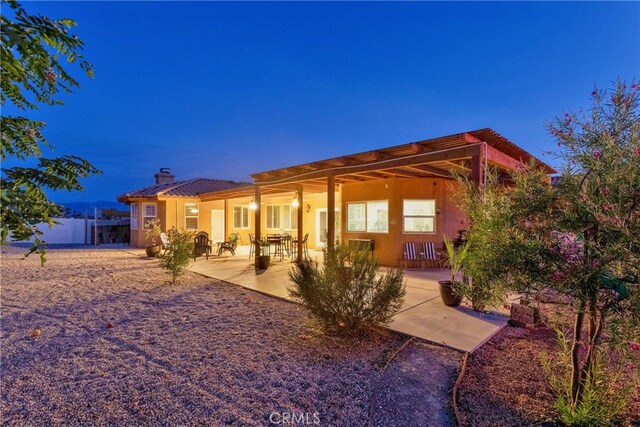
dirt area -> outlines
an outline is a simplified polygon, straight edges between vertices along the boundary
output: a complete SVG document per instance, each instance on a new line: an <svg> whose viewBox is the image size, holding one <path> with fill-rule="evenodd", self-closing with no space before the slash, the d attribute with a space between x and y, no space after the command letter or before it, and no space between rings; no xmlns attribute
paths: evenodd
<svg viewBox="0 0 640 427"><path fill-rule="evenodd" d="M470 356L465 375L460 385L458 395L458 407L461 413L460 426L530 426L545 421L554 421L556 414L554 407L555 398L541 361L542 352L553 354L557 350L555 332L547 327L528 328L505 327L487 343ZM640 425L640 391L637 387L633 392L627 405L621 425Z"/></svg>
<svg viewBox="0 0 640 427"><path fill-rule="evenodd" d="M366 425L372 396L386 360L405 339L390 333L350 342L322 335L306 322L305 312L298 306L191 273L172 286L156 261L117 250L64 249L49 251L46 266L40 269L37 257L21 258L22 249L4 247L1 259L1 306L2 385L1 410L4 425L141 425L268 425L270 421L282 423L283 417L304 415L309 420L319 419L321 425ZM31 336L34 329L41 330L41 336Z"/></svg>
<svg viewBox="0 0 640 427"><path fill-rule="evenodd" d="M455 422L451 404L452 388L457 376L463 353L443 347L431 345L419 340L413 340L399 352L382 375L379 385L376 389L373 407L374 426L426 426L435 427L454 426Z"/></svg>

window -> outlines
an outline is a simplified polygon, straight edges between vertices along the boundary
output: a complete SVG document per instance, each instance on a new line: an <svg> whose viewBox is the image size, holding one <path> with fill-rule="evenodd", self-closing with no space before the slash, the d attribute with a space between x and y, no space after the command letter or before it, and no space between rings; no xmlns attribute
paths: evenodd
<svg viewBox="0 0 640 427"><path fill-rule="evenodd" d="M133 230L138 230L138 203L132 203L130 207L130 215L131 219L130 224L130 228Z"/></svg>
<svg viewBox="0 0 640 427"><path fill-rule="evenodd" d="M292 207L291 210L291 229L297 229L298 227L298 207Z"/></svg>
<svg viewBox="0 0 640 427"><path fill-rule="evenodd" d="M144 229L150 228L149 221L156 219L157 214L156 203L142 203L142 208L143 210L142 215L142 219Z"/></svg>
<svg viewBox="0 0 640 427"><path fill-rule="evenodd" d="M280 229L280 205L266 205L266 229Z"/></svg>
<svg viewBox="0 0 640 427"><path fill-rule="evenodd" d="M283 229L286 230L291 230L292 228L292 218L291 216L292 206L288 204L286 204L282 206L282 219Z"/></svg>
<svg viewBox="0 0 640 427"><path fill-rule="evenodd" d="M353 203L347 203L347 232L357 232L361 231L381 233L388 233L388 201L372 201Z"/></svg>
<svg viewBox="0 0 640 427"><path fill-rule="evenodd" d="M388 232L388 201L373 201L371 202L367 202L367 232L379 232L384 233Z"/></svg>
<svg viewBox="0 0 640 427"><path fill-rule="evenodd" d="M349 203L347 207L348 222L347 227L347 231L352 232L362 231L366 231L366 203Z"/></svg>
<svg viewBox="0 0 640 427"><path fill-rule="evenodd" d="M233 206L233 229L249 229L249 210L248 206Z"/></svg>
<svg viewBox="0 0 640 427"><path fill-rule="evenodd" d="M405 199L403 202L403 231L406 233L435 233L435 200L413 200Z"/></svg>
<svg viewBox="0 0 640 427"><path fill-rule="evenodd" d="M185 230L198 230L198 213L199 215L198 203L185 203Z"/></svg>

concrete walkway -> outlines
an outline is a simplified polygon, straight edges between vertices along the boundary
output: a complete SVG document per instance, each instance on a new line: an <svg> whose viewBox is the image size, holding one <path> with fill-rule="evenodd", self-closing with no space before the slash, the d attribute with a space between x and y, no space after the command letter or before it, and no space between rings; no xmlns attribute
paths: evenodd
<svg viewBox="0 0 640 427"><path fill-rule="evenodd" d="M401 311L393 317L390 329L463 351L472 351L487 340L506 324L507 319L504 315L479 313L464 305L454 308L445 306L440 299L438 280L447 279L448 270L407 270L405 274L407 293ZM210 256L208 262L203 256L190 266L191 270L209 277L240 285L246 288L282 298L289 299L287 288L290 284L288 272L292 265L290 261L272 261L271 266L265 271L256 272L252 262L248 258L248 246L238 248L235 257L225 252L221 257ZM322 262L322 251L310 251L310 257Z"/></svg>

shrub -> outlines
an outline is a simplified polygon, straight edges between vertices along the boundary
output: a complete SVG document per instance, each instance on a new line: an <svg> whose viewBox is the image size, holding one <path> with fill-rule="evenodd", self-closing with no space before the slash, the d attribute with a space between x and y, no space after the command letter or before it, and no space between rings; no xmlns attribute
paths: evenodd
<svg viewBox="0 0 640 427"><path fill-rule="evenodd" d="M176 283L177 278L183 275L186 271L191 259L194 249L194 233L183 230L178 231L173 229L168 232L170 243L166 251L160 257L160 265L170 273L172 277L172 283Z"/></svg>
<svg viewBox="0 0 640 427"><path fill-rule="evenodd" d="M296 264L288 274L294 286L289 289L289 294L295 300L302 303L326 329L352 334L377 325L388 324L392 316L400 310L406 292L401 269L392 269L385 273L380 274L378 261L370 257L367 251L354 252L350 253L346 245L339 245L334 249L324 249L324 268L320 268L312 261L306 260Z"/></svg>

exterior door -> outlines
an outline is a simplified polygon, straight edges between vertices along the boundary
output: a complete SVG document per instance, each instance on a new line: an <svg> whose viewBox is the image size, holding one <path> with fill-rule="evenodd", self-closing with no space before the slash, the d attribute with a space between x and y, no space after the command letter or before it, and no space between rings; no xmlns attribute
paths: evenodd
<svg viewBox="0 0 640 427"><path fill-rule="evenodd" d="M211 210L211 235L210 239L215 243L217 242L221 242L226 240L225 235L225 231L224 210Z"/></svg>
<svg viewBox="0 0 640 427"><path fill-rule="evenodd" d="M322 247L326 245L327 223L327 208L320 208L316 210L316 247ZM335 213L335 224L334 228L335 232L335 238L340 240L340 210L336 208Z"/></svg>

